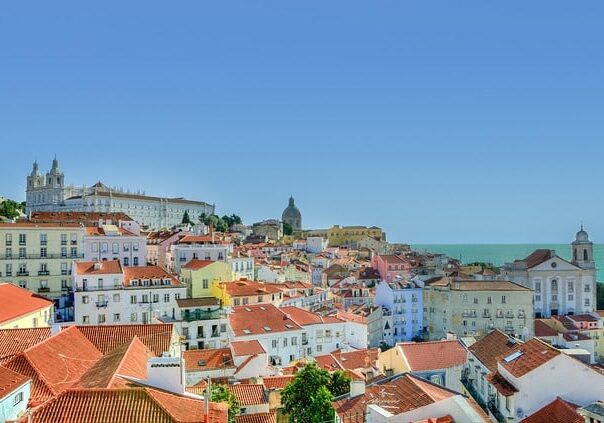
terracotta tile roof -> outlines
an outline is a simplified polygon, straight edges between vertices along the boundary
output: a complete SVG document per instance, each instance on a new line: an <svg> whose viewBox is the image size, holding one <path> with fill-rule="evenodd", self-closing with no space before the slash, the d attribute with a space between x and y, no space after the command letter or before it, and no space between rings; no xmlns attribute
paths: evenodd
<svg viewBox="0 0 604 423"><path fill-rule="evenodd" d="M183 357L185 361L185 368L187 372L204 371L219 369L234 368L233 358L231 354L231 350L228 348L223 348L221 349L212 349L188 350L183 352Z"/></svg>
<svg viewBox="0 0 604 423"><path fill-rule="evenodd" d="M25 376L15 372L7 368L0 367L0 401L5 397L9 395L22 386L30 379Z"/></svg>
<svg viewBox="0 0 604 423"><path fill-rule="evenodd" d="M259 413L238 415L236 418L236 423L277 423L276 413L274 410L268 413Z"/></svg>
<svg viewBox="0 0 604 423"><path fill-rule="evenodd" d="M148 388L129 388L127 389L75 389L66 391L56 398L50 401L32 413L31 423L77 422L86 422L145 423L149 422L170 423L176 422L191 423L204 422L205 413L203 401L187 398ZM227 423L227 404L210 403L210 422Z"/></svg>
<svg viewBox="0 0 604 423"><path fill-rule="evenodd" d="M495 372L488 375L486 378L496 390L504 396L510 396L519 391L506 379L499 372Z"/></svg>
<svg viewBox="0 0 604 423"><path fill-rule="evenodd" d="M76 326L79 331L99 350L104 354L124 344L129 342L136 336L157 356L161 356L163 352L169 351L171 345L173 333L173 324L137 324L135 325L90 325Z"/></svg>
<svg viewBox="0 0 604 423"><path fill-rule="evenodd" d="M120 388L127 387L128 382L124 379L116 375L128 376L140 379L146 379L147 375L147 359L154 356L136 336L131 342L117 348L105 355L99 360L85 373L82 376L75 387L84 388Z"/></svg>
<svg viewBox="0 0 604 423"><path fill-rule="evenodd" d="M290 318L300 326L307 326L317 324L331 324L344 323L344 321L334 316L326 316L324 317L320 315L302 308L293 306L287 306L285 307L281 307L281 310L291 317Z"/></svg>
<svg viewBox="0 0 604 423"><path fill-rule="evenodd" d="M98 224L99 219L110 220L113 222L124 221L133 221L127 214L120 212L111 213L99 212L40 212L32 212L32 213L28 220L32 222L40 223L44 222L51 223L65 223L69 222L75 224L80 225L80 223L87 225L93 224L91 225Z"/></svg>
<svg viewBox="0 0 604 423"><path fill-rule="evenodd" d="M178 286L182 285L178 279L159 266L130 266L123 269L124 278L123 276L125 286L131 286L131 280L151 280L155 279L166 280L170 280L172 286Z"/></svg>
<svg viewBox="0 0 604 423"><path fill-rule="evenodd" d="M51 327L46 327L45 328L11 329L0 330L0 365L1 365L16 354L22 352L30 347L39 343L51 336Z"/></svg>
<svg viewBox="0 0 604 423"><path fill-rule="evenodd" d="M245 341L232 341L230 344L231 349L234 356L248 356L252 355L265 354L266 352L258 340L249 340Z"/></svg>
<svg viewBox="0 0 604 423"><path fill-rule="evenodd" d="M80 223L64 223L40 222L22 221L18 221L14 223L8 223L0 222L0 229L26 228L58 228L56 229L65 228L80 228Z"/></svg>
<svg viewBox="0 0 604 423"><path fill-rule="evenodd" d="M202 269L214 263L215 261L210 260L206 260L192 259L182 267L182 268L195 271L198 270Z"/></svg>
<svg viewBox="0 0 604 423"><path fill-rule="evenodd" d="M455 423L454 419L451 416L448 415L434 418L430 418L418 421L412 422L413 423Z"/></svg>
<svg viewBox="0 0 604 423"><path fill-rule="evenodd" d="M531 289L510 281L491 281L469 280L454 281L451 289L463 291L531 291Z"/></svg>
<svg viewBox="0 0 604 423"><path fill-rule="evenodd" d="M220 287L224 287L228 295L233 297L262 295L280 293L283 289L271 284L265 284L260 282L247 280L241 280L237 281L220 283Z"/></svg>
<svg viewBox="0 0 604 423"><path fill-rule="evenodd" d="M0 297L2 300L2 305L0 308L0 324L5 324L22 316L53 306L53 301L33 293L26 289L21 288L11 283L0 283ZM38 322L44 324L47 322Z"/></svg>
<svg viewBox="0 0 604 423"><path fill-rule="evenodd" d="M433 370L446 368L463 365L467 358L467 352L459 340L445 340L443 341L437 341L413 343L399 343L397 346L404 356L409 366L409 370L414 371Z"/></svg>
<svg viewBox="0 0 604 423"><path fill-rule="evenodd" d="M263 385L255 384L237 384L233 385L228 385L229 390L233 393L236 398L239 405L243 407L253 405L259 405L268 403L268 399L266 396Z"/></svg>
<svg viewBox="0 0 604 423"><path fill-rule="evenodd" d="M32 379L31 401L38 404L72 387L86 371L90 369L102 356L101 352L85 337L74 327L70 327L19 354L4 364L4 366L16 372L27 376Z"/></svg>
<svg viewBox="0 0 604 423"><path fill-rule="evenodd" d="M553 401L530 416L520 421L520 423L584 423L584 418L576 412L578 405L568 402L558 397Z"/></svg>
<svg viewBox="0 0 604 423"><path fill-rule="evenodd" d="M195 298L177 299L176 301L180 309L181 308L198 307L202 307L215 306L220 305L220 299L213 297L198 297L200 298Z"/></svg>
<svg viewBox="0 0 604 423"><path fill-rule="evenodd" d="M88 226L84 228L85 236L106 236L105 229L106 228L94 226ZM119 227L116 228L121 236L138 236L133 233L123 228Z"/></svg>
<svg viewBox="0 0 604 423"><path fill-rule="evenodd" d="M332 354L325 354L327 355L315 356L314 359L318 367L329 371L340 370L344 370L344 368L336 359Z"/></svg>
<svg viewBox="0 0 604 423"><path fill-rule="evenodd" d="M88 262L75 262L76 267L75 272L78 275L86 275L109 274L121 274L123 273L121 265L119 260L110 260L112 261Z"/></svg>
<svg viewBox="0 0 604 423"><path fill-rule="evenodd" d="M395 378L368 386L364 394L351 398L347 396L333 402L332 406L343 421L356 418L363 422L367 405L374 404L384 408L391 413L395 415L414 410L456 395L453 391L448 390L407 373Z"/></svg>
<svg viewBox="0 0 604 423"><path fill-rule="evenodd" d="M393 255L379 255L378 257L382 260L390 264L394 264L407 263L407 260L399 256Z"/></svg>
<svg viewBox="0 0 604 423"><path fill-rule="evenodd" d="M497 358L498 363L502 365L507 370L516 377L520 377L539 367L562 353L558 350L537 338L532 339L516 347ZM513 353L518 353L518 357L505 362L506 357L511 357Z"/></svg>
<svg viewBox="0 0 604 423"><path fill-rule="evenodd" d="M287 317L285 313L270 303L262 305L258 305L238 306L232 307L232 311L228 317L231 328L235 336L243 336L300 330L302 328L291 319Z"/></svg>
<svg viewBox="0 0 604 423"><path fill-rule="evenodd" d="M212 241L212 236L210 235L187 235L178 241L178 243L183 244L198 244L196 243L205 244L214 244L218 243L216 240L219 237L215 237L215 240L216 241Z"/></svg>
<svg viewBox="0 0 604 423"><path fill-rule="evenodd" d="M379 348L372 348L370 349L366 349L347 352L338 351L334 351L332 355L344 369L353 370L367 368L375 365L379 355Z"/></svg>
<svg viewBox="0 0 604 423"><path fill-rule="evenodd" d="M506 353L517 345L517 342L501 331L496 329L481 339L476 342L467 349L484 365L488 368L490 372L495 372L497 369L497 357Z"/></svg>
<svg viewBox="0 0 604 423"><path fill-rule="evenodd" d="M566 316L570 319L577 322L596 322L600 320L589 314L575 314L577 315Z"/></svg>
<svg viewBox="0 0 604 423"><path fill-rule="evenodd" d="M271 376L263 377L262 382L266 390L278 390L283 389L293 380L294 376L292 375L285 375L281 376Z"/></svg>
<svg viewBox="0 0 604 423"><path fill-rule="evenodd" d="M536 249L536 250L523 259L521 260L516 260L516 262L521 261L526 262L527 268L531 268L536 266L554 257L553 250L547 249Z"/></svg>
<svg viewBox="0 0 604 423"><path fill-rule="evenodd" d="M536 337L553 337L557 336L559 332L555 329L548 325L541 319L535 319L534 324L534 331Z"/></svg>
<svg viewBox="0 0 604 423"><path fill-rule="evenodd" d="M564 340L569 341L587 341L592 339L587 335L583 334L579 332L567 332L562 335Z"/></svg>

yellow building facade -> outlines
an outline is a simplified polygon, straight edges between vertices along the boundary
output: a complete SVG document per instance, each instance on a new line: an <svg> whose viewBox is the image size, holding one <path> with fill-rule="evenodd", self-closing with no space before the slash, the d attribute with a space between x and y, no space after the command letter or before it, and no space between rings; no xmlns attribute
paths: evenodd
<svg viewBox="0 0 604 423"><path fill-rule="evenodd" d="M53 316L54 302L50 300L9 283L0 283L0 297L5 304L0 311L0 330L7 329L19 329L43 327L48 327Z"/></svg>
<svg viewBox="0 0 604 423"><path fill-rule="evenodd" d="M73 260L83 259L83 249L82 245L83 231L79 224L56 224L24 222L22 223L0 223L0 278L26 289L52 298L67 297L71 286L71 269Z"/></svg>
<svg viewBox="0 0 604 423"><path fill-rule="evenodd" d="M374 226L370 227L360 226L343 226L336 225L326 230L311 230L303 232L305 237L316 236L327 238L330 247L349 245L355 244L368 236L380 240L385 241L386 236L382 229Z"/></svg>
<svg viewBox="0 0 604 423"><path fill-rule="evenodd" d="M214 293L213 284L221 282L233 281L232 267L229 263L221 261L215 261L207 263L200 263L197 265L190 263L181 268L180 277L180 281L186 284L188 289L188 296L191 298L198 298L214 296L219 299Z"/></svg>

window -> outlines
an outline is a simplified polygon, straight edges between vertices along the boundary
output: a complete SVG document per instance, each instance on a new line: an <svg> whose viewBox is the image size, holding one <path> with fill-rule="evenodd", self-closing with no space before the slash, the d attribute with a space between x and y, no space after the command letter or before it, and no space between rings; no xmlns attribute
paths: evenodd
<svg viewBox="0 0 604 423"><path fill-rule="evenodd" d="M535 284L535 292L540 292L541 290L541 283L540 281L536 281Z"/></svg>
<svg viewBox="0 0 604 423"><path fill-rule="evenodd" d="M82 303L84 304L88 304L89 302L89 297L87 295L83 295L85 296L82 296Z"/></svg>
<svg viewBox="0 0 604 423"><path fill-rule="evenodd" d="M153 294L153 303L158 303L159 301L159 294Z"/></svg>
<svg viewBox="0 0 604 423"><path fill-rule="evenodd" d="M27 287L27 285L26 281L19 281L18 283L19 287L20 287L24 289L28 288Z"/></svg>
<svg viewBox="0 0 604 423"><path fill-rule="evenodd" d="M47 234L43 233L41 234L40 235L40 245L47 245Z"/></svg>
<svg viewBox="0 0 604 423"><path fill-rule="evenodd" d="M430 381L435 384L440 385L441 383L441 376L439 375L434 375L430 376Z"/></svg>
<svg viewBox="0 0 604 423"><path fill-rule="evenodd" d="M101 243L101 253L107 253L108 251L108 243Z"/></svg>
<svg viewBox="0 0 604 423"><path fill-rule="evenodd" d="M240 300L239 298L235 298L233 301L233 303L235 306L239 306L240 304Z"/></svg>
<svg viewBox="0 0 604 423"><path fill-rule="evenodd" d="M19 250L19 258L26 258L26 248L22 247L20 247Z"/></svg>
<svg viewBox="0 0 604 423"><path fill-rule="evenodd" d="M113 316L113 321L116 322L120 322L120 315L119 313L115 313Z"/></svg>
<svg viewBox="0 0 604 423"><path fill-rule="evenodd" d="M99 289L103 289L103 287L104 283L103 278L98 278L97 285Z"/></svg>
<svg viewBox="0 0 604 423"><path fill-rule="evenodd" d="M135 295L131 295L130 298L130 303L132 304L136 304L137 302L137 296Z"/></svg>
<svg viewBox="0 0 604 423"><path fill-rule="evenodd" d="M568 294L568 301L574 301L574 295L572 294Z"/></svg>
<svg viewBox="0 0 604 423"><path fill-rule="evenodd" d="M67 234L62 234L61 233L60 238L61 245L66 245L67 243Z"/></svg>
<svg viewBox="0 0 604 423"><path fill-rule="evenodd" d="M5 251L6 258L11 258L12 256L12 248L6 248Z"/></svg>
<svg viewBox="0 0 604 423"><path fill-rule="evenodd" d="M23 392L19 392L14 396L13 405L14 407L23 401Z"/></svg>
<svg viewBox="0 0 604 423"><path fill-rule="evenodd" d="M245 296L242 300L242 304L245 305L249 304L248 303L248 298L246 297Z"/></svg>
<svg viewBox="0 0 604 423"><path fill-rule="evenodd" d="M77 247L71 247L70 251L71 257L77 257Z"/></svg>
<svg viewBox="0 0 604 423"><path fill-rule="evenodd" d="M19 245L25 245L26 243L26 234L19 234Z"/></svg>
<svg viewBox="0 0 604 423"><path fill-rule="evenodd" d="M292 337L291 340L291 344L292 346L296 346L297 344L297 339L296 337Z"/></svg>
<svg viewBox="0 0 604 423"><path fill-rule="evenodd" d="M574 291L574 281L568 281L567 286L568 293L573 293Z"/></svg>
<svg viewBox="0 0 604 423"><path fill-rule="evenodd" d="M12 276L12 265L13 264L9 263L5 265L6 276Z"/></svg>
<svg viewBox="0 0 604 423"><path fill-rule="evenodd" d="M120 294L113 294L113 302L120 302Z"/></svg>
<svg viewBox="0 0 604 423"><path fill-rule="evenodd" d="M257 298L257 302L260 303L264 302L263 301L263 296L261 295L260 294Z"/></svg>
<svg viewBox="0 0 604 423"><path fill-rule="evenodd" d="M317 346L316 344L316 350L317 352L321 352L322 350L322 345L318 344Z"/></svg>
<svg viewBox="0 0 604 423"><path fill-rule="evenodd" d="M591 306L590 305L590 299L588 298L586 298L584 304L587 307Z"/></svg>
<svg viewBox="0 0 604 423"><path fill-rule="evenodd" d="M202 281L202 285L203 289L208 289L209 285L209 280L207 279L203 279Z"/></svg>
<svg viewBox="0 0 604 423"><path fill-rule="evenodd" d="M220 325L220 331L221 333L225 333L227 328L226 329L226 325L227 324L223 323L221 324Z"/></svg>
<svg viewBox="0 0 604 423"><path fill-rule="evenodd" d="M71 245L76 245L77 243L77 233L71 233Z"/></svg>
<svg viewBox="0 0 604 423"><path fill-rule="evenodd" d="M584 292L588 293L591 292L591 286L590 284L586 284L584 287Z"/></svg>
<svg viewBox="0 0 604 423"><path fill-rule="evenodd" d="M125 252L129 252L130 250L130 244L128 243L124 243L123 246L123 251Z"/></svg>
<svg viewBox="0 0 604 423"><path fill-rule="evenodd" d="M130 321L133 322L137 322L137 314L138 313L134 312L132 313L131 314Z"/></svg>
<svg viewBox="0 0 604 423"><path fill-rule="evenodd" d="M488 296L487 299L487 304L491 304L492 303L491 296Z"/></svg>
<svg viewBox="0 0 604 423"><path fill-rule="evenodd" d="M133 260L133 264L134 266L138 266L139 264L139 259L138 257L134 257Z"/></svg>
<svg viewBox="0 0 604 423"><path fill-rule="evenodd" d="M102 324L105 323L106 319L106 318L105 314L99 314L97 320L98 320L98 324Z"/></svg>
<svg viewBox="0 0 604 423"><path fill-rule="evenodd" d="M129 259L128 257L124 257L123 260L124 267L125 266L129 266Z"/></svg>
<svg viewBox="0 0 604 423"><path fill-rule="evenodd" d="M68 273L68 263L64 262L62 263L61 264L61 275L67 275Z"/></svg>
<svg viewBox="0 0 604 423"><path fill-rule="evenodd" d="M558 289L558 284L556 279L552 279L551 284L551 290L553 291L557 291Z"/></svg>
<svg viewBox="0 0 604 423"><path fill-rule="evenodd" d="M478 297L474 297L473 302L475 303L473 304L478 304Z"/></svg>
<svg viewBox="0 0 604 423"><path fill-rule="evenodd" d="M68 280L66 279L62 279L61 282L61 286L62 290L68 290L69 286L68 284Z"/></svg>
<svg viewBox="0 0 604 423"><path fill-rule="evenodd" d="M83 324L89 324L90 322L89 316L83 316L82 319Z"/></svg>
<svg viewBox="0 0 604 423"><path fill-rule="evenodd" d="M273 348L277 348L278 346L278 340L274 339L273 339L271 343L272 347Z"/></svg>
<svg viewBox="0 0 604 423"><path fill-rule="evenodd" d="M142 301L140 302L145 303L149 303L149 295L147 294L142 294Z"/></svg>
<svg viewBox="0 0 604 423"><path fill-rule="evenodd" d="M180 293L176 293L174 294L175 300L181 299L180 298Z"/></svg>
<svg viewBox="0 0 604 423"><path fill-rule="evenodd" d="M284 337L286 338L283 338L283 347L287 347L288 345L288 338Z"/></svg>
<svg viewBox="0 0 604 423"><path fill-rule="evenodd" d="M511 411L511 404L512 396L506 396L505 399L505 405L507 410L510 411Z"/></svg>
<svg viewBox="0 0 604 423"><path fill-rule="evenodd" d="M61 247L61 256L62 258L66 258L67 256L67 248L65 247Z"/></svg>
<svg viewBox="0 0 604 423"><path fill-rule="evenodd" d="M118 254L119 252L119 244L117 243L112 243L112 253L114 254Z"/></svg>
<svg viewBox="0 0 604 423"><path fill-rule="evenodd" d="M167 292L165 295L164 293L164 302L167 303L170 301L170 296Z"/></svg>
<svg viewBox="0 0 604 423"><path fill-rule="evenodd" d="M501 303L504 304L506 303L506 298L507 297L503 296L501 298Z"/></svg>
<svg viewBox="0 0 604 423"><path fill-rule="evenodd" d="M97 242L93 242L95 243L92 243L92 252L97 253L98 253L99 249L99 244Z"/></svg>
<svg viewBox="0 0 604 423"><path fill-rule="evenodd" d="M134 250L132 251L139 251L139 244L137 243L133 243L132 249Z"/></svg>
<svg viewBox="0 0 604 423"><path fill-rule="evenodd" d="M11 246L12 244L12 234L8 233L6 234L5 235L5 245L7 246Z"/></svg>

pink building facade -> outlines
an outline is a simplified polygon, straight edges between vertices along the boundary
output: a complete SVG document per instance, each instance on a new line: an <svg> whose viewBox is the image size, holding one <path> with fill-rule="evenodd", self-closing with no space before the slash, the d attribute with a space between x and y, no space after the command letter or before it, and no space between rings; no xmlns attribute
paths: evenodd
<svg viewBox="0 0 604 423"><path fill-rule="evenodd" d="M393 255L375 255L372 259L372 267L378 271L382 279L388 282L394 281L397 276L408 278L410 277L411 264L405 259L399 256Z"/></svg>

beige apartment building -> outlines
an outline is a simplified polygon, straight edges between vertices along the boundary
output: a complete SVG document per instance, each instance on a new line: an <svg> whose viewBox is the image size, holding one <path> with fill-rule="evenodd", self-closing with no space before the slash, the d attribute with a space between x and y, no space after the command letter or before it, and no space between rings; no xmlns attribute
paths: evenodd
<svg viewBox="0 0 604 423"><path fill-rule="evenodd" d="M516 283L505 281L457 280L446 277L437 277L426 282L423 292L424 306L424 328L430 339L440 339L444 337L450 332L460 336L471 336L482 337L494 329L498 329L511 335L515 335L522 339L528 339L534 335L534 324L533 291Z"/></svg>
<svg viewBox="0 0 604 423"><path fill-rule="evenodd" d="M62 310L70 307L71 272L72 262L83 257L82 241L83 237L83 228L77 223L48 223L18 222L16 223L0 223L0 279L9 282L36 293L58 300L55 308L61 316Z"/></svg>

